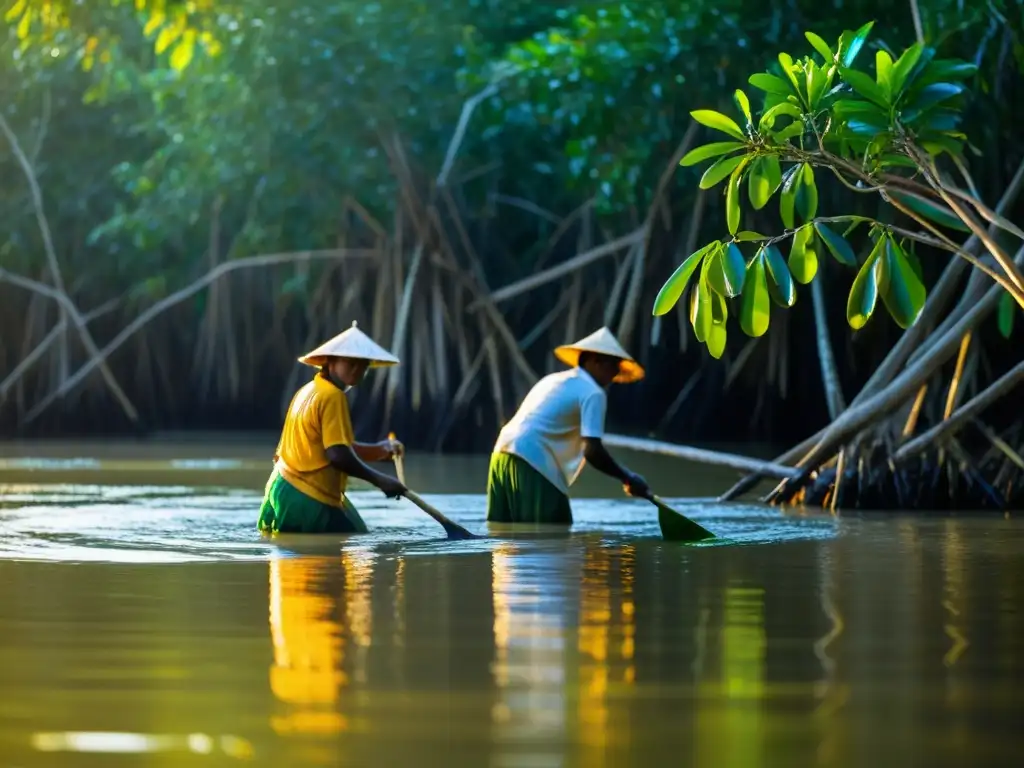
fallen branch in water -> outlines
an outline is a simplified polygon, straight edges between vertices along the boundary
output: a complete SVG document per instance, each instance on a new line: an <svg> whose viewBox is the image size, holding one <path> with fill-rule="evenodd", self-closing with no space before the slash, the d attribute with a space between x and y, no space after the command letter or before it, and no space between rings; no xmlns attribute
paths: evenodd
<svg viewBox="0 0 1024 768"><path fill-rule="evenodd" d="M664 442L613 434L606 434L603 439L605 445L618 448L668 456L704 464L727 467L741 471L761 473L765 476L780 479L788 479L798 474L798 469L775 463L732 454Z"/></svg>

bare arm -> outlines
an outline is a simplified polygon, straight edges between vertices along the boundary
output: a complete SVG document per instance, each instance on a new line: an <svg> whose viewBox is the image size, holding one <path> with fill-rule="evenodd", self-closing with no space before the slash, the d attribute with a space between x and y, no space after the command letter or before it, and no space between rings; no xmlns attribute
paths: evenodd
<svg viewBox="0 0 1024 768"><path fill-rule="evenodd" d="M619 465L606 449L601 438L590 438L583 438L584 448L584 456L587 463L599 471L624 483L630 478L625 469Z"/></svg>
<svg viewBox="0 0 1024 768"><path fill-rule="evenodd" d="M387 447L387 443L381 443L356 443L351 446L358 458L363 462L382 462L391 459L391 454Z"/></svg>
<svg viewBox="0 0 1024 768"><path fill-rule="evenodd" d="M620 465L608 452L600 438L583 438L584 448L584 457L587 463L599 471L622 482L632 496L646 497L650 492L643 478Z"/></svg>
<svg viewBox="0 0 1024 768"><path fill-rule="evenodd" d="M358 454L358 447L350 445L334 445L326 448L326 456L332 465L349 476L363 480L373 485L392 498L400 496L407 490L399 481L390 476L372 469L361 460Z"/></svg>

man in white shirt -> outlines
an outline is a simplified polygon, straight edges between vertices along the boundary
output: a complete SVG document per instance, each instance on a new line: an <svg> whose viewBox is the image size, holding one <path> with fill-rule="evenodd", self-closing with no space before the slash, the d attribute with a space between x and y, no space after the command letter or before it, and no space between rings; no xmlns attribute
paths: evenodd
<svg viewBox="0 0 1024 768"><path fill-rule="evenodd" d="M575 481L585 463L622 482L627 493L636 497L647 498L651 492L643 478L618 464L608 453L602 442L607 404L606 388L612 383L631 383L644 378L643 368L624 351L609 329L602 328L577 343L556 348L555 356L573 368L544 377L530 391L511 420L501 430L492 452L487 488L488 522L572 524L572 515L569 500L569 488Z"/></svg>

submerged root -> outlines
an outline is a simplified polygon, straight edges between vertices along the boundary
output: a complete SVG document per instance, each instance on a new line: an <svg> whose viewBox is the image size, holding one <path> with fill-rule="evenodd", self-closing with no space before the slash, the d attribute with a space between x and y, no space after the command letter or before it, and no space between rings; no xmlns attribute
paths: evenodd
<svg viewBox="0 0 1024 768"><path fill-rule="evenodd" d="M933 448L912 459L899 463L893 461L891 447L884 441L878 440L861 450L855 458L848 455L839 479L837 463L821 467L803 480L788 483L773 495L772 503L779 505L800 505L827 508L834 506L841 510L892 511L933 511L942 512L980 510L1009 512L1024 509L1024 470L1001 451L989 451L977 459L956 441L943 448Z"/></svg>

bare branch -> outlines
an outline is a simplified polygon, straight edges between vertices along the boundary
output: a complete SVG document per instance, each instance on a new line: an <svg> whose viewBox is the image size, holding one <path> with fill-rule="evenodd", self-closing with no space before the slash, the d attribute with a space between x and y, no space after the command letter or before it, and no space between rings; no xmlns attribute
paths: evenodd
<svg viewBox="0 0 1024 768"><path fill-rule="evenodd" d="M895 452L893 460L899 462L918 454L935 444L948 439L954 435L979 413L1024 381L1024 361L1022 361L976 396L954 411L950 416L916 438L908 442Z"/></svg>
<svg viewBox="0 0 1024 768"><path fill-rule="evenodd" d="M83 319L76 306L67 295L65 289L44 207L42 195L35 173L16 136L4 116L0 113L0 130L4 133L29 185L36 217L42 238L49 267L56 287L61 296L59 300L62 308L71 318L89 355L96 359L99 353L95 343ZM102 364L101 371L109 388L121 405L125 413L132 422L138 422L137 411L114 377L108 366Z"/></svg>
<svg viewBox="0 0 1024 768"><path fill-rule="evenodd" d="M21 379L52 345L66 329L66 319L62 319L47 335L15 368L0 384L0 403L5 399L8 391ZM119 300L110 300L83 316L83 320L87 323L114 310L119 304Z"/></svg>
<svg viewBox="0 0 1024 768"><path fill-rule="evenodd" d="M224 275L234 271L316 259L371 258L380 254L375 250L336 249L263 255L223 262L189 285L155 303L144 311L53 392L41 401L25 418L25 424L33 421L55 400L64 395L80 383L87 375L104 361L142 327L167 310L189 298ZM6 279L12 282L33 284L30 289L48 296L58 301L67 297L58 293L48 286L21 278L14 280L12 274L0 269L0 281Z"/></svg>
<svg viewBox="0 0 1024 768"><path fill-rule="evenodd" d="M579 269L603 258L612 255L641 241L646 237L646 227L642 226L633 232L597 247L555 266L493 292L489 298L496 303L515 297ZM481 300L470 305L467 309L471 311L481 307Z"/></svg>

